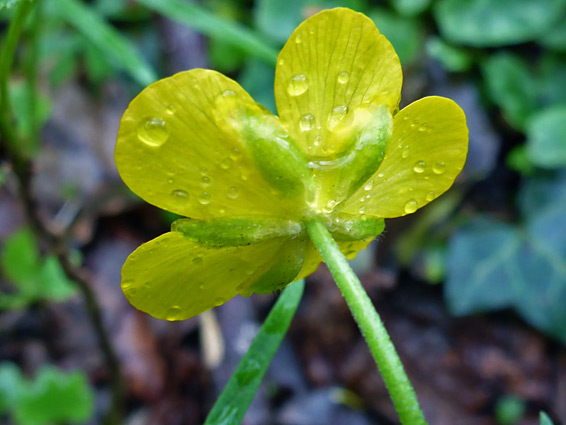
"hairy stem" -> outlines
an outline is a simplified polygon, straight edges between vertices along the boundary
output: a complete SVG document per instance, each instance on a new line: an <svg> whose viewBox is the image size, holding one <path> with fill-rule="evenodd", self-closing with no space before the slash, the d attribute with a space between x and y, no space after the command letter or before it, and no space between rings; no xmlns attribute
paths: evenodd
<svg viewBox="0 0 566 425"><path fill-rule="evenodd" d="M369 347L387 387L398 414L403 425L425 425L426 421L420 408L413 388L405 372L399 357L383 324L371 301L358 278L350 267L347 260L323 223L317 220L306 222L307 230L314 244L319 251L334 278L348 305Z"/></svg>

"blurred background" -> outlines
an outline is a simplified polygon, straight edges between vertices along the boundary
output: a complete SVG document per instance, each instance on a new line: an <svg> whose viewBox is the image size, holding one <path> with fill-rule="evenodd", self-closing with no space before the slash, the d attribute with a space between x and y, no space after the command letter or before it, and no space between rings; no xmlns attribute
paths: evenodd
<svg viewBox="0 0 566 425"><path fill-rule="evenodd" d="M441 95L455 100L466 112L470 133L470 151L464 172L447 194L412 216L388 221L384 234L352 262L389 329L431 425L535 425L541 409L558 425L566 423L566 0L213 0L197 2L181 0L0 0L0 25L3 61L14 58L10 73L4 65L0 71L9 91L3 93L0 188L0 424L29 425L71 424L200 425L279 294L236 298L206 315L179 323L156 320L130 307L120 289L120 269L128 254L142 243L167 231L175 217L142 202L121 183L112 158L120 117L131 99L153 80L195 67L214 68L237 80L256 100L275 112L273 93L274 65L277 52L298 23L324 8L345 6L367 14L395 46L405 70L402 106L426 95ZM369 352L325 266L307 279L306 292L293 323L244 422L248 425L396 425L396 416ZM23 7L30 9L15 51L9 49L8 25Z"/></svg>

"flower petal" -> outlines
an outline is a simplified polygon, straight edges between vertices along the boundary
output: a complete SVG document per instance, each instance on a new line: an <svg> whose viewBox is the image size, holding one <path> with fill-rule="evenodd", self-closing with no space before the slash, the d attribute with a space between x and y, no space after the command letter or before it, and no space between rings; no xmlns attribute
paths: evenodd
<svg viewBox="0 0 566 425"><path fill-rule="evenodd" d="M250 287L254 285L269 292L291 282L301 269L304 249L306 244L305 240L279 238L244 246L219 248L207 247L193 242L176 232L169 232L142 245L129 256L122 269L122 288L127 299L137 308L157 318L172 320L183 320L224 303L239 293L246 295L251 294ZM281 263L291 261L293 267L285 267Z"/></svg>
<svg viewBox="0 0 566 425"><path fill-rule="evenodd" d="M449 99L441 97L427 97L413 103L402 110L394 117L393 132L384 160L375 174L339 208L341 213L366 215L372 217L387 218L403 216L414 212L448 190L464 166L468 148L468 131L464 113L456 103Z"/></svg>
<svg viewBox="0 0 566 425"><path fill-rule="evenodd" d="M243 146L238 134L228 131L219 120L224 119L224 114L219 114L219 100L229 97L231 102L261 109L236 82L214 71L199 69L193 69L161 80L147 87L131 102L122 119L115 152L115 159L121 177L131 190L153 205L184 216L200 219L207 219L226 215L243 217L250 216L279 217L289 212L296 203L281 201L281 195L268 184L259 171L249 151Z"/></svg>
<svg viewBox="0 0 566 425"><path fill-rule="evenodd" d="M275 83L275 95L278 112L282 121L288 128L292 137L308 156L315 157L328 157L344 152L352 141L333 134L334 129L352 120L354 110L363 104L387 104L392 114L398 106L402 82L402 74L399 60L392 46L378 30L370 19L359 13L342 8L324 11L303 22L293 33L281 51L276 68Z"/></svg>

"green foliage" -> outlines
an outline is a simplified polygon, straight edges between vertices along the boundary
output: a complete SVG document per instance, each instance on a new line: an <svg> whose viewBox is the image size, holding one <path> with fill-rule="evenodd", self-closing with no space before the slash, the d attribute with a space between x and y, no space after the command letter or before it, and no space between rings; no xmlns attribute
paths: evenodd
<svg viewBox="0 0 566 425"><path fill-rule="evenodd" d="M283 44L299 24L311 15L323 9L338 7L347 7L358 11L363 5L363 0L347 0L343 1L337 0L257 0L255 8L255 24L260 31L276 42Z"/></svg>
<svg viewBox="0 0 566 425"><path fill-rule="evenodd" d="M535 40L545 34L556 23L564 19L566 4L564 0L500 0L496 2L489 0L445 0L436 3L435 16L437 22L444 37L455 43L481 47L495 47Z"/></svg>
<svg viewBox="0 0 566 425"><path fill-rule="evenodd" d="M26 380L16 365L9 363L1 363L0 368L0 412L8 413L17 425L50 425L66 423L84 423L93 413L93 395L85 375L81 372L64 373L51 366L43 367L33 381Z"/></svg>
<svg viewBox="0 0 566 425"><path fill-rule="evenodd" d="M368 16L374 21L380 32L384 34L394 47L403 65L409 64L415 60L421 48L422 40L422 29L419 21L413 18L401 16L383 9L373 8Z"/></svg>
<svg viewBox="0 0 566 425"><path fill-rule="evenodd" d="M298 281L287 287L279 298L269 314L247 352L242 359L205 421L205 425L232 425L241 424L244 416L255 395L265 373L287 330L302 296L304 288L304 281Z"/></svg>
<svg viewBox="0 0 566 425"><path fill-rule="evenodd" d="M152 10L159 13L168 18L184 24L212 38L216 38L231 44L235 48L240 49L253 57L256 57L274 65L277 57L277 50L252 31L244 27L239 24L214 15L196 4L179 0L139 0L140 3Z"/></svg>
<svg viewBox="0 0 566 425"><path fill-rule="evenodd" d="M464 49L453 46L449 44L437 37L432 37L427 41L426 48L429 55L441 63L445 70L452 72L462 72L467 70L471 67L474 58L471 53Z"/></svg>
<svg viewBox="0 0 566 425"><path fill-rule="evenodd" d="M526 408L525 401L515 396L507 395L509 396L504 396L498 399L495 409L497 423L500 425L514 425L522 419L525 413Z"/></svg>
<svg viewBox="0 0 566 425"><path fill-rule="evenodd" d="M486 61L482 63L482 69L488 88L487 92L495 104L501 108L505 117L511 125L519 129L525 128L526 122L538 105L536 97L537 91L536 81L533 77L526 62L518 56L508 53L500 53L489 57Z"/></svg>
<svg viewBox="0 0 566 425"><path fill-rule="evenodd" d="M29 0L0 0L0 10L1 10L5 8L9 9L19 4L20 2L25 1L31 1Z"/></svg>
<svg viewBox="0 0 566 425"><path fill-rule="evenodd" d="M115 29L104 20L98 13L81 2L74 0L60 0L55 3L55 8L54 13L62 20L66 22L77 30L87 39L97 47L114 64L127 71L140 85L145 86L150 84L158 78L155 73L128 39L124 37Z"/></svg>
<svg viewBox="0 0 566 425"><path fill-rule="evenodd" d="M535 114L530 121L527 130L527 152L531 161L536 165L545 168L554 168L566 166L566 105L549 108Z"/></svg>
<svg viewBox="0 0 566 425"><path fill-rule="evenodd" d="M549 417L546 413L541 411L539 417L540 421L540 425L553 425L553 423Z"/></svg>
<svg viewBox="0 0 566 425"><path fill-rule="evenodd" d="M513 308L530 324L566 344L566 311L563 307L563 301L566 297L566 232L563 224L566 220L566 193L563 176L548 180L541 180L524 188L519 198L524 214L524 222L519 226L513 226L488 218L476 218L456 232L449 245L447 278L445 294L448 305L454 314L463 315L509 307Z"/></svg>
<svg viewBox="0 0 566 425"><path fill-rule="evenodd" d="M43 300L64 301L73 295L76 289L74 283L66 278L56 257L52 256L41 258L34 238L29 230L21 230L12 235L5 243L0 256L0 262L3 274L11 281L15 288L15 293L0 293L0 309L9 309L22 308L32 303Z"/></svg>
<svg viewBox="0 0 566 425"><path fill-rule="evenodd" d="M391 6L400 14L406 16L414 16L422 13L428 9L431 3L431 0L390 0Z"/></svg>

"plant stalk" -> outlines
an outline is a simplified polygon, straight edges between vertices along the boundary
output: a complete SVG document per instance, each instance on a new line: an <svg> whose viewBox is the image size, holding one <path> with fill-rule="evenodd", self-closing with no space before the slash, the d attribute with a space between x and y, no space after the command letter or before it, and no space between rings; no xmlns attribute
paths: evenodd
<svg viewBox="0 0 566 425"><path fill-rule="evenodd" d="M306 227L311 239L328 267L345 299L368 345L386 385L402 424L407 425L426 425L427 423L421 410L413 388L406 374L400 359L382 322L370 299L358 278L351 268L346 258L324 224L319 219L306 222Z"/></svg>

